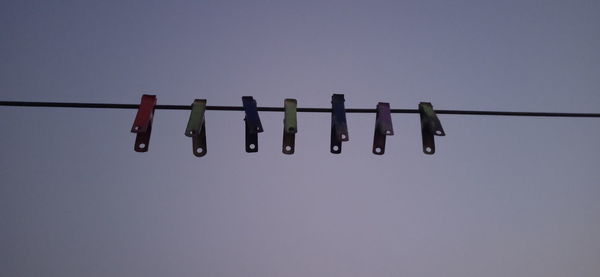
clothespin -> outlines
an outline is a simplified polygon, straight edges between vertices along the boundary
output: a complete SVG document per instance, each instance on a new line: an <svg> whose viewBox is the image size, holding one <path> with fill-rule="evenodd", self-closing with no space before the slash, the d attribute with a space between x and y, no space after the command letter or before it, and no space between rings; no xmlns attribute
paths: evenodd
<svg viewBox="0 0 600 277"><path fill-rule="evenodd" d="M138 109L131 131L132 132L137 134L135 142L134 149L137 152L147 152L148 150L152 127L153 116L157 100L155 95L148 95L144 94L141 99L141 102Z"/></svg>
<svg viewBox="0 0 600 277"><path fill-rule="evenodd" d="M346 115L344 103L345 101L343 94L332 94L332 109L331 132L331 140L330 149L331 153L336 154L340 154L342 149L342 141L349 141L348 131L346 119Z"/></svg>
<svg viewBox="0 0 600 277"><path fill-rule="evenodd" d="M258 133L263 132L262 125L259 116L257 108L257 103L252 96L244 96L242 98L245 115L244 122L245 120L245 132L246 152L258 152Z"/></svg>
<svg viewBox="0 0 600 277"><path fill-rule="evenodd" d="M376 121L374 135L373 150L373 154L379 155L383 155L385 151L386 137L388 135L393 135L393 127L391 117L390 105L387 103L379 102L377 105Z"/></svg>
<svg viewBox="0 0 600 277"><path fill-rule="evenodd" d="M293 154L295 147L295 135L297 132L297 99L284 99L284 107L285 111L284 118L283 143L282 152L285 154Z"/></svg>
<svg viewBox="0 0 600 277"><path fill-rule="evenodd" d="M424 153L430 155L435 153L435 148L434 135L439 136L445 136L445 133L442 127L441 123L436 114L430 102L421 102L419 105L419 110L421 122L422 136L423 149Z"/></svg>
<svg viewBox="0 0 600 277"><path fill-rule="evenodd" d="M191 106L191 111L187 127L185 131L185 135L192 138L193 150L193 154L198 157L205 156L207 151L206 142L205 118L206 102L208 102L204 99L196 99Z"/></svg>

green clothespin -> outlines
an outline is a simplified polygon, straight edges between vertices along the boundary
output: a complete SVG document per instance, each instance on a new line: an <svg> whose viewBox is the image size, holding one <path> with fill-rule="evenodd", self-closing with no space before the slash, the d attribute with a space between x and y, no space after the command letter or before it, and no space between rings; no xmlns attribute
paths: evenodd
<svg viewBox="0 0 600 277"><path fill-rule="evenodd" d="M297 132L297 99L284 99L284 107L285 111L284 118L283 144L282 152L285 154L293 154L295 147L295 135Z"/></svg>
<svg viewBox="0 0 600 277"><path fill-rule="evenodd" d="M196 99L191 106L191 111L189 119L185 133L186 136L192 138L193 146L193 154L198 157L205 156L207 151L206 144L205 118L206 102L208 102L204 99Z"/></svg>
<svg viewBox="0 0 600 277"><path fill-rule="evenodd" d="M434 136L445 136L445 133L442 127L441 123L434 110L431 103L427 102L421 102L419 105L419 110L421 122L423 150L425 154L431 155L435 153L435 147Z"/></svg>

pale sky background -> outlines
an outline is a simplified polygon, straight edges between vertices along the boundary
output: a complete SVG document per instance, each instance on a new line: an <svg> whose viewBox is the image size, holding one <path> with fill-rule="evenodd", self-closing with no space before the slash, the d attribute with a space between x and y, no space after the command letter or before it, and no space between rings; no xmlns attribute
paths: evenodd
<svg viewBox="0 0 600 277"><path fill-rule="evenodd" d="M342 155L329 154L330 115L300 113L295 156L281 154L283 113L260 113L265 132L259 135L259 153L244 153L243 112L206 112L208 155L199 159L191 154L191 139L183 135L189 112L157 110L148 154L133 152L134 134L129 133L136 111L0 107L0 276L261 276L413 276L417 277L600 276L600 182L599 119L530 118L440 115L447 137L436 137L437 154L430 156L422 154L418 114L393 115L395 136L388 138L385 156L371 154L375 114L348 114L350 142L344 143ZM209 105L241 105L241 96L252 94L260 106L282 106L284 98L297 98L299 107L330 107L331 93L345 93L347 108L374 108L379 101L390 102L392 108L416 108L419 101L432 101L434 108L566 112L600 112L600 1L586 1L80 1L1 1L0 6L0 100L138 103L143 93L157 93L159 104L191 104L195 98L206 98Z"/></svg>

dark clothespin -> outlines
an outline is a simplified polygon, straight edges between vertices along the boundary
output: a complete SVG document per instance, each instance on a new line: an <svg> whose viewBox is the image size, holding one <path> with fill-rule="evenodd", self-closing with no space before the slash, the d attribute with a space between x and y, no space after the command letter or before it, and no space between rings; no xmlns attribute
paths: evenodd
<svg viewBox="0 0 600 277"><path fill-rule="evenodd" d="M191 106L191 111L187 127L185 131L185 135L192 138L193 150L193 154L198 157L205 156L207 151L206 142L205 118L206 102L208 102L204 99L196 99Z"/></svg>
<svg viewBox="0 0 600 277"><path fill-rule="evenodd" d="M345 100L343 94L332 94L332 107L331 130L331 138L330 149L331 153L336 154L341 153L342 147L342 141L349 141L348 131L346 119L346 113L344 104Z"/></svg>
<svg viewBox="0 0 600 277"><path fill-rule="evenodd" d="M293 154L295 149L295 135L297 132L297 99L284 99L284 107L285 111L284 118L283 144L282 151L285 154Z"/></svg>
<svg viewBox="0 0 600 277"><path fill-rule="evenodd" d="M144 94L141 99L141 102L138 109L131 131L132 132L137 134L134 147L135 152L147 152L148 150L152 127L153 116L157 100L155 95L148 95Z"/></svg>
<svg viewBox="0 0 600 277"><path fill-rule="evenodd" d="M436 114L430 102L421 102L419 105L419 110L421 122L422 136L423 149L424 153L430 155L435 153L435 148L434 135L439 136L445 136L445 133L442 127L441 123Z"/></svg>
<svg viewBox="0 0 600 277"><path fill-rule="evenodd" d="M246 152L258 152L258 133L263 132L262 125L259 116L257 108L257 103L252 96L244 96L242 98L245 115L244 122L245 120L245 134Z"/></svg>
<svg viewBox="0 0 600 277"><path fill-rule="evenodd" d="M374 135L373 149L372 150L374 154L379 155L383 155L385 151L386 139L386 135L393 135L393 127L391 117L390 107L389 103L378 102L377 106L376 121Z"/></svg>

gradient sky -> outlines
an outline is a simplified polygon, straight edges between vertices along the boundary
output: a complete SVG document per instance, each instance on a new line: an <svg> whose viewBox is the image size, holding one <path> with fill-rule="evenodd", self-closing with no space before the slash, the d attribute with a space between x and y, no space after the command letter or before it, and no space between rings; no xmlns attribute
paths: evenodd
<svg viewBox="0 0 600 277"><path fill-rule="evenodd" d="M433 157L422 153L418 114L393 115L395 136L389 137L385 156L371 154L375 114L348 114L349 138L341 155L329 154L330 115L300 113L295 156L281 154L282 113L260 113L265 131L259 135L259 153L244 153L243 112L206 112L208 155L200 159L192 155L190 138L183 135L189 114L185 111L156 111L149 153L133 152L134 134L129 133L136 111L0 107L0 276L301 276L413 276L417 277L600 276L600 182L599 119L534 118L440 115L447 137L436 138L437 152ZM284 98L297 98L299 107L330 107L331 93L344 93L347 108L374 108L379 101L391 102L391 108L416 108L419 101L431 101L435 108L565 112L600 112L600 1L587 1L153 1L5 1L0 1L0 95L2 100L138 103L142 93L157 93L159 104L191 104L195 98L206 98L209 105L241 105L241 96L252 94L260 106L282 106Z"/></svg>

